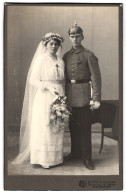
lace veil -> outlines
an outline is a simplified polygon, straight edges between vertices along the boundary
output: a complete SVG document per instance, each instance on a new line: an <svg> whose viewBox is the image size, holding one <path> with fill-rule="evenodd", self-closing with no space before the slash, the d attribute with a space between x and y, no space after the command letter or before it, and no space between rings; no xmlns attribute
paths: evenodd
<svg viewBox="0 0 126 195"><path fill-rule="evenodd" d="M30 128L31 122L31 114L34 97L36 93L37 89L33 86L30 84L29 80L32 72L36 63L35 63L37 58L42 55L46 52L46 48L44 44L45 42L45 40L42 40L39 44L37 48L31 63L28 73L26 83L24 98L22 110L21 120L20 129L19 149L19 153L17 157L12 161L12 164L20 164L22 163L30 160L30 132L31 126ZM60 46L57 52L57 56L60 57L61 57L61 46ZM48 37L50 37L49 35Z"/></svg>

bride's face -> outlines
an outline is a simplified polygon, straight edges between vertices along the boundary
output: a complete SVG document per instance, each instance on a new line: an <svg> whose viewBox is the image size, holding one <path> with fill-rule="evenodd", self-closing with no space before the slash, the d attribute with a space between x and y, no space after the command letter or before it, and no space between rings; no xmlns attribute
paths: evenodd
<svg viewBox="0 0 126 195"><path fill-rule="evenodd" d="M57 41L55 40L51 40L47 43L46 47L49 53L51 54L55 54L57 51L59 47L59 45Z"/></svg>

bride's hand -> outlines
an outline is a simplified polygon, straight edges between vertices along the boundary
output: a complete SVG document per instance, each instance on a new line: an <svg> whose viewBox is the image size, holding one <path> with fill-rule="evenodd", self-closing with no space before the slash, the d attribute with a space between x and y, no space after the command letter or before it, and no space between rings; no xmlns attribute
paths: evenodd
<svg viewBox="0 0 126 195"><path fill-rule="evenodd" d="M47 88L49 90L52 95L59 95L57 91L56 92L56 88L49 85L45 88Z"/></svg>
<svg viewBox="0 0 126 195"><path fill-rule="evenodd" d="M59 94L57 91L53 92L56 93L54 94L58 96Z"/></svg>
<svg viewBox="0 0 126 195"><path fill-rule="evenodd" d="M54 88L54 94L55 96L59 96L59 94L56 90L56 88Z"/></svg>

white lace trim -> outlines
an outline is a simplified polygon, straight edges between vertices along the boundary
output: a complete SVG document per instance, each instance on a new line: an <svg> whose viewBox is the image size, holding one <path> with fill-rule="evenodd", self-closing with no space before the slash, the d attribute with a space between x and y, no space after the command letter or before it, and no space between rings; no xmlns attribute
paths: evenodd
<svg viewBox="0 0 126 195"><path fill-rule="evenodd" d="M42 146L34 147L35 150L40 151L58 151L62 150L62 145L57 146L53 146L43 145Z"/></svg>

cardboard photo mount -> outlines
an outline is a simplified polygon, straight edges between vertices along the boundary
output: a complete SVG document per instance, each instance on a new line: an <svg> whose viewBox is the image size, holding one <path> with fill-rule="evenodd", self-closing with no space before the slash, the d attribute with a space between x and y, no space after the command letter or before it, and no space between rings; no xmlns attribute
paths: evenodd
<svg viewBox="0 0 126 195"><path fill-rule="evenodd" d="M78 3L5 3L4 6L4 190L43 190L41 191L49 190L63 190L61 191L69 190L67 191L75 190L79 191L90 190L123 190L123 4L119 3ZM62 20L60 28L59 25L56 30L63 31L64 34L67 33L67 29L63 29L68 27L72 24L68 24L69 17L71 17L70 13L74 13L71 10L79 7L84 8L101 8L105 7L114 8L114 7L118 8L118 38L117 42L118 46L118 70L117 74L118 76L117 80L118 84L117 91L115 96L118 96L119 114L117 119L118 123L118 136L119 158L119 174L117 175L97 175L88 175L35 175L12 175L8 174L8 157L10 151L8 145L9 140L8 139L9 133L11 130L11 136L16 130L14 129L19 128L21 111L23 96L21 92L21 96L17 93L21 90L24 91L25 81L18 77L19 73L23 72L21 68L21 63L24 62L30 63L34 50L35 49L31 48L32 52L28 54L31 58L26 59L26 56L22 56L22 48L27 46L32 39L35 46L42 35L38 38L37 35L41 33L41 28L33 32L29 30L29 41L27 36L28 27L37 26L38 22L43 22L38 26L42 25L43 30L43 34L48 30L52 29L55 30L56 22L54 26L51 22L48 25L49 19L54 22L54 14L60 14L57 8L63 9L68 8L70 9L68 16L62 16ZM32 15L26 15L26 19L23 15L18 15L18 12L13 13L13 10L17 5L19 10L20 9L24 10L28 9L28 11L37 7L38 11L38 15L33 13L34 20L32 25L31 20ZM56 8L57 12L50 16L48 8L50 10L50 6ZM16 27L14 33L16 34L12 34L11 28L13 28L13 24ZM43 14L44 18L38 21L38 16ZM16 53L18 57L15 57L16 48L20 48L19 53ZM20 32L20 36L15 37L23 27L22 35ZM90 21L91 14L87 10L87 15ZM81 25L83 19L80 15L80 21L77 22ZM27 67L24 72L24 77L26 78L27 71ZM43 12L41 14L41 8L46 7L47 9L43 9ZM103 28L106 24L103 17ZM27 19L27 25L22 22ZM57 24L60 24L60 20L57 19ZM19 86L19 82L22 82L22 86ZM19 21L15 19L16 17L21 20ZM15 74L15 79L14 81L13 74ZM63 26L66 21L66 27ZM92 29L95 31L95 25ZM76 15L72 18L76 19ZM26 39L23 43L22 39ZM44 20L47 16L47 21ZM90 38L90 31L88 39ZM106 93L110 93L107 90ZM25 45L22 44L25 42ZM13 71L11 71L13 67ZM10 20L12 23L11 25Z"/></svg>

